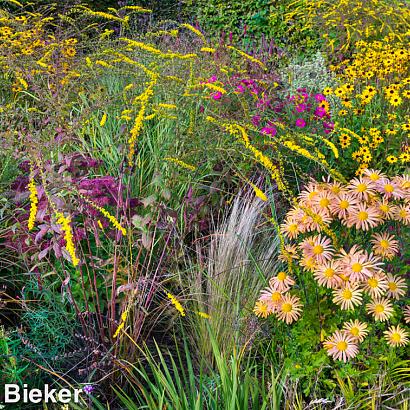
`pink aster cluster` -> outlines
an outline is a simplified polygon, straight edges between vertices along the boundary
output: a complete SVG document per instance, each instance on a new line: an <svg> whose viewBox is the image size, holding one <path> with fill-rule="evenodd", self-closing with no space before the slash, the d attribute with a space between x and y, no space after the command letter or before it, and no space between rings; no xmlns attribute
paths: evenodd
<svg viewBox="0 0 410 410"><path fill-rule="evenodd" d="M304 128L308 126L310 127L312 132L329 134L333 130L334 126L333 122L329 119L331 118L330 105L325 96L319 93L315 94L309 94L306 89L300 87L295 95L288 96L284 108L290 109L290 113L287 114L295 118L293 125L298 128Z"/></svg>

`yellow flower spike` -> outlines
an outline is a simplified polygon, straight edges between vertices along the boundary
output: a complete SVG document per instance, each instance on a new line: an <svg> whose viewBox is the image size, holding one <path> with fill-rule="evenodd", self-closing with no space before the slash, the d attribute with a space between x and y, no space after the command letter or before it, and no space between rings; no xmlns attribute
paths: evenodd
<svg viewBox="0 0 410 410"><path fill-rule="evenodd" d="M226 131L233 136L252 153L256 161L263 165L267 169L270 171L272 177L276 182L279 190L285 190L286 186L281 177L281 173L277 166L272 163L272 161L259 150L251 144L245 128L237 124L225 123L219 123L215 118L211 116L207 116L206 120L222 127Z"/></svg>
<svg viewBox="0 0 410 410"><path fill-rule="evenodd" d="M167 157L163 159L166 161L172 162L182 167L191 171L195 171L196 169L196 167L185 162L176 158L171 157Z"/></svg>
<svg viewBox="0 0 410 410"><path fill-rule="evenodd" d="M249 184L253 189L255 193L255 195L263 201L265 202L269 200L268 199L265 193L259 188L254 184L252 182L248 181Z"/></svg>
<svg viewBox="0 0 410 410"><path fill-rule="evenodd" d="M121 319L120 323L117 328L113 336L114 339L117 338L120 332L124 327L125 326L125 322L127 318L129 310L129 307L128 309L124 311L121 315Z"/></svg>
<svg viewBox="0 0 410 410"><path fill-rule="evenodd" d="M89 199L83 195L79 193L77 194L88 204L92 207L97 210L108 219L115 228L121 232L123 236L125 236L127 232L126 228L122 227L118 220L105 209L99 206Z"/></svg>
<svg viewBox="0 0 410 410"><path fill-rule="evenodd" d="M171 301L175 308L180 314L183 318L186 315L183 307L180 302L179 302L175 296L168 292L167 295L167 296Z"/></svg>
<svg viewBox="0 0 410 410"><path fill-rule="evenodd" d="M30 192L30 213L27 226L29 230L32 230L34 227L38 206L37 208L38 200L37 191L35 183L33 176L31 176L29 181L28 188Z"/></svg>
<svg viewBox="0 0 410 410"><path fill-rule="evenodd" d="M205 43L207 42L205 37L202 32L201 32L197 29L191 25L186 23L182 24L179 26L182 27L186 28L195 34L199 37L200 37L203 42Z"/></svg>
<svg viewBox="0 0 410 410"><path fill-rule="evenodd" d="M129 20L129 16L124 17L126 18L121 18L116 16L112 14L107 13L98 11L93 11L90 9L84 6L80 7L84 13L85 14L90 16L103 18L103 19L112 21L116 21L124 24L127 25Z"/></svg>
<svg viewBox="0 0 410 410"><path fill-rule="evenodd" d="M107 115L108 114L104 113L100 121L100 126L103 127L106 123L107 119Z"/></svg>
<svg viewBox="0 0 410 410"><path fill-rule="evenodd" d="M206 313L201 311L197 311L196 314L201 317L205 319L210 319L211 317L210 315Z"/></svg>
<svg viewBox="0 0 410 410"><path fill-rule="evenodd" d="M55 215L57 219L57 223L61 226L61 229L64 234L64 238L66 242L66 248L71 258L72 263L75 268L78 265L80 261L76 256L72 230L70 217L65 217L61 212L56 212Z"/></svg>
<svg viewBox="0 0 410 410"><path fill-rule="evenodd" d="M207 47L203 47L199 50L203 52L215 53L217 51L213 48Z"/></svg>
<svg viewBox="0 0 410 410"><path fill-rule="evenodd" d="M252 62L257 64L262 68L265 70L267 70L267 68L263 62L252 56L232 46L229 46L228 44L227 48L234 51L239 54L246 59L247 59Z"/></svg>

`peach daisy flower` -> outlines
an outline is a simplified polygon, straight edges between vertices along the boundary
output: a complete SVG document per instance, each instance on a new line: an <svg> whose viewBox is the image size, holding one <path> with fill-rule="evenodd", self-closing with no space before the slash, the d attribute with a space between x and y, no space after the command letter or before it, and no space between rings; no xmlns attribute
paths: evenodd
<svg viewBox="0 0 410 410"><path fill-rule="evenodd" d="M295 281L285 272L284 271L280 271L276 276L272 277L269 281L270 288L274 290L282 292L288 290L291 286L295 284Z"/></svg>
<svg viewBox="0 0 410 410"><path fill-rule="evenodd" d="M271 287L267 287L267 288L261 291L261 295L259 299L262 302L266 303L268 307L270 312L274 312L278 306L282 298L282 292L276 290Z"/></svg>
<svg viewBox="0 0 410 410"><path fill-rule="evenodd" d="M312 237L308 238L301 242L300 247L302 249L304 256L314 258L317 263L323 263L328 260L332 259L334 248L333 250L331 239L321 235L317 235Z"/></svg>
<svg viewBox="0 0 410 410"><path fill-rule="evenodd" d="M405 224L407 225L410 224L410 206L408 205L400 205L395 208L394 217L394 219L400 221Z"/></svg>
<svg viewBox="0 0 410 410"><path fill-rule="evenodd" d="M288 294L283 295L283 296L279 306L276 312L277 317L281 320L289 324L299 319L302 309L302 304L300 303L300 299L296 296L292 296Z"/></svg>
<svg viewBox="0 0 410 410"><path fill-rule="evenodd" d="M253 311L257 317L267 318L272 312L267 303L261 300L260 300L256 302Z"/></svg>
<svg viewBox="0 0 410 410"><path fill-rule="evenodd" d="M397 346L405 346L409 341L409 335L407 331L403 328L400 327L400 325L395 326L391 326L388 330L384 332L385 338L390 346L396 347Z"/></svg>
<svg viewBox="0 0 410 410"><path fill-rule="evenodd" d="M314 209L316 210L312 210L313 214L312 213L313 217L308 215L306 217L306 221L302 221L302 223L305 227L307 232L316 231L320 232L322 231L322 227L323 225L327 226L328 225L332 222L332 218L329 212L324 212L319 209Z"/></svg>
<svg viewBox="0 0 410 410"><path fill-rule="evenodd" d="M294 206L287 212L287 216L289 220L290 219L294 221L301 221L306 214L305 213L303 209L298 206Z"/></svg>
<svg viewBox="0 0 410 410"><path fill-rule="evenodd" d="M379 297L383 296L388 288L388 284L387 279L383 276L379 274L366 279L363 289L373 298Z"/></svg>
<svg viewBox="0 0 410 410"><path fill-rule="evenodd" d="M339 276L342 272L341 266L339 261L335 260L329 260L331 261L326 261L322 264L316 266L314 273L314 277L319 284L319 285L324 286L328 288L335 288L343 284L343 279Z"/></svg>
<svg viewBox="0 0 410 410"><path fill-rule="evenodd" d="M367 201L369 198L375 194L375 184L374 182L364 178L360 177L359 178L355 178L350 181L350 183L347 187L359 200L363 200Z"/></svg>
<svg viewBox="0 0 410 410"><path fill-rule="evenodd" d="M372 206L368 206L364 203L359 203L359 205L350 209L349 214L347 220L347 226L350 227L354 226L359 229L366 231L378 225L381 221L380 213L376 207Z"/></svg>
<svg viewBox="0 0 410 410"><path fill-rule="evenodd" d="M367 179L372 182L376 182L382 178L383 178L387 177L381 171L372 169L365 169L363 173L364 179Z"/></svg>
<svg viewBox="0 0 410 410"><path fill-rule="evenodd" d="M396 207L393 205L389 203L387 199L384 198L380 201L376 201L374 204L375 208L379 211L381 219L386 219L388 220L393 219L395 212Z"/></svg>
<svg viewBox="0 0 410 410"><path fill-rule="evenodd" d="M336 181L331 181L331 178L328 176L327 178L323 177L322 176L323 183L324 181L323 189L333 194L334 195L338 195L343 189L343 187L341 183Z"/></svg>
<svg viewBox="0 0 410 410"><path fill-rule="evenodd" d="M349 253L346 253L343 249L341 253L342 257L343 258L339 259L343 270L343 274L345 275L353 282L363 281L370 277L374 276L374 274L381 271L380 265L381 267L383 264L379 258L375 257L372 254L368 255L367 252L360 250L355 244L351 249Z"/></svg>
<svg viewBox="0 0 410 410"><path fill-rule="evenodd" d="M404 192L400 186L400 185L393 181L391 181L387 178L383 178L376 182L376 188L379 192L383 194L386 199L390 199L391 198L396 199L400 199L404 198Z"/></svg>
<svg viewBox="0 0 410 410"><path fill-rule="evenodd" d="M345 332L337 330L323 343L324 346L327 351L328 355L333 357L333 359L341 360L345 362L349 359L354 357L358 354L359 350L356 341L352 336Z"/></svg>
<svg viewBox="0 0 410 410"><path fill-rule="evenodd" d="M401 277L397 276L395 276L389 273L386 276L387 281L388 289L386 296L390 298L393 298L397 300L406 295L407 287L405 279Z"/></svg>
<svg viewBox="0 0 410 410"><path fill-rule="evenodd" d="M410 175L408 174L401 176L397 176L393 178L393 181L399 185L403 191L404 192L404 196L407 200L408 199L410 198Z"/></svg>
<svg viewBox="0 0 410 410"><path fill-rule="evenodd" d="M371 301L373 302L367 304L366 307L368 313L373 315L376 321L385 321L389 319L393 314L393 306L389 299L385 298L377 298Z"/></svg>
<svg viewBox="0 0 410 410"><path fill-rule="evenodd" d="M323 190L318 193L314 198L311 205L313 210L320 214L328 214L329 212L329 207L334 197L334 194L326 190Z"/></svg>
<svg viewBox="0 0 410 410"><path fill-rule="evenodd" d="M300 264L306 271L313 272L317 265L316 261L314 258L305 256L300 260Z"/></svg>
<svg viewBox="0 0 410 410"><path fill-rule="evenodd" d="M333 291L333 302L341 307L342 310L353 310L357 306L361 304L362 300L362 292L357 285L353 285L348 283L343 287Z"/></svg>
<svg viewBox="0 0 410 410"><path fill-rule="evenodd" d="M284 246L282 251L278 257L278 260L285 262L289 262L289 258L292 259L297 259L299 258L298 254L298 250L296 245L289 245L289 244Z"/></svg>
<svg viewBox="0 0 410 410"><path fill-rule="evenodd" d="M316 182L310 182L299 195L298 198L299 198L299 202L303 205L309 206L314 198L315 198L315 196L319 194L320 190Z"/></svg>
<svg viewBox="0 0 410 410"><path fill-rule="evenodd" d="M343 330L344 330L353 337L356 341L361 342L362 342L367 335L368 334L368 330L367 329L368 325L367 324L356 319L355 321L351 320L347 322L345 322L343 326Z"/></svg>
<svg viewBox="0 0 410 410"><path fill-rule="evenodd" d="M399 250L398 245L398 241L394 239L394 235L390 235L386 232L381 233L377 233L372 236L373 239L370 241L373 245L373 250L375 254L380 256L386 259L391 259L397 254Z"/></svg>
<svg viewBox="0 0 410 410"><path fill-rule="evenodd" d="M359 200L349 193L345 192L341 192L331 203L329 208L332 214L336 216L340 219L344 219L347 220L349 210L353 207L355 207L359 204Z"/></svg>
<svg viewBox="0 0 410 410"><path fill-rule="evenodd" d="M410 323L410 305L406 305L403 310L404 318L404 319L406 323Z"/></svg>
<svg viewBox="0 0 410 410"><path fill-rule="evenodd" d="M302 227L297 222L292 219L286 219L284 224L281 224L280 228L280 232L287 238L289 239L293 239L297 238L298 235L303 232Z"/></svg>

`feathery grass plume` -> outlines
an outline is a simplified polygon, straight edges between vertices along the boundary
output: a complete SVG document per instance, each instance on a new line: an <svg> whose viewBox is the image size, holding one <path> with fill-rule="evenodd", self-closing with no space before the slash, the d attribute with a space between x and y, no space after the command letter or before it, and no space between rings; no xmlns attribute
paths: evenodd
<svg viewBox="0 0 410 410"><path fill-rule="evenodd" d="M240 320L251 314L254 298L258 296L258 287L266 285L268 276L276 267L277 261L276 256L279 249L279 241L275 232L261 225L265 218L261 215L266 207L266 203L254 197L252 191L245 193L236 196L228 214L223 213L223 218L220 223L215 225L207 257L208 262L204 270L196 269L188 282L192 295L199 295L198 306L199 311L206 310L210 317L207 321L215 335L217 342L223 351L232 352L236 348L241 348L249 336L244 329L237 329L241 325ZM191 336L194 345L204 358L212 360L212 355L208 332L204 321L196 321Z"/></svg>

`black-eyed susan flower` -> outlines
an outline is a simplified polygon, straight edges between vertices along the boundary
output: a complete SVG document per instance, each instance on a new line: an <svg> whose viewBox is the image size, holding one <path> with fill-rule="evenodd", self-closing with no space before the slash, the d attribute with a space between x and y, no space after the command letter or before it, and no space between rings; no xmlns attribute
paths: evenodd
<svg viewBox="0 0 410 410"><path fill-rule="evenodd" d="M323 93L325 96L330 95L334 92L333 91L331 87L326 87L323 89Z"/></svg>
<svg viewBox="0 0 410 410"><path fill-rule="evenodd" d="M401 105L403 101L401 97L397 94L395 94L388 99L388 100L391 106L392 105L394 107L400 106Z"/></svg>
<svg viewBox="0 0 410 410"><path fill-rule="evenodd" d="M385 133L388 135L396 135L398 131L397 130L394 126L389 126L385 129Z"/></svg>
<svg viewBox="0 0 410 410"><path fill-rule="evenodd" d="M397 157L393 155L390 155L386 157L386 160L387 162L392 164L397 162L398 160L398 158Z"/></svg>
<svg viewBox="0 0 410 410"><path fill-rule="evenodd" d="M342 147L342 148L346 148L350 146L351 142L351 138L348 134L344 133L339 136L339 142Z"/></svg>
<svg viewBox="0 0 410 410"><path fill-rule="evenodd" d="M345 93L345 91L343 87L338 87L334 90L334 94L338 97L342 97Z"/></svg>
<svg viewBox="0 0 410 410"><path fill-rule="evenodd" d="M410 161L410 154L406 152L405 152L401 154L400 154L399 158L402 163L406 163Z"/></svg>

